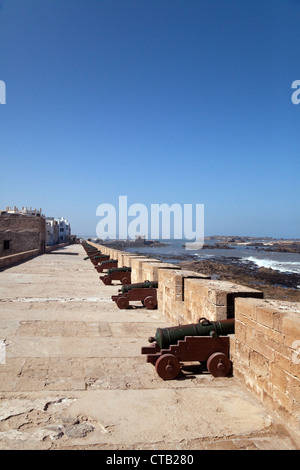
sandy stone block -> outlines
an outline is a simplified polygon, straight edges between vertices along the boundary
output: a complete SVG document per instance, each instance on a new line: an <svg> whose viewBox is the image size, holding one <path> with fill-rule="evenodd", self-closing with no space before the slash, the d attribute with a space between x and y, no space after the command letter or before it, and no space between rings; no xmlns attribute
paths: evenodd
<svg viewBox="0 0 300 470"><path fill-rule="evenodd" d="M196 279L186 278L184 284L185 292L190 291L195 295L197 295L203 297L208 297L208 295L209 291L207 286L205 285L201 279Z"/></svg>
<svg viewBox="0 0 300 470"><path fill-rule="evenodd" d="M25 377L21 377L17 382L16 386L15 387L15 391L22 391L20 392L29 391L40 391L45 389L45 381L46 379L31 378Z"/></svg>
<svg viewBox="0 0 300 470"><path fill-rule="evenodd" d="M23 368L26 360L23 358L12 358L7 356L5 362L5 364L0 364L0 382L1 384L1 379L3 374L11 374L16 376L20 375Z"/></svg>
<svg viewBox="0 0 300 470"><path fill-rule="evenodd" d="M290 347L294 347L296 343L300 345L300 316L297 316L291 315L284 318L283 319L283 332L285 336L285 338L284 343Z"/></svg>
<svg viewBox="0 0 300 470"><path fill-rule="evenodd" d="M287 375L285 371L275 363L271 363L270 366L270 380L274 386L276 386L280 391L284 393L286 392L287 384Z"/></svg>
<svg viewBox="0 0 300 470"><path fill-rule="evenodd" d="M261 376L268 376L269 372L269 362L267 358L266 360L266 357L259 353L255 351L250 351L250 366L252 370L256 375Z"/></svg>
<svg viewBox="0 0 300 470"><path fill-rule="evenodd" d="M230 349L231 353L234 357L235 360L241 361L245 364L250 365L250 355L251 351L250 348L243 343L237 340L233 341L230 341ZM233 351L232 344L236 345L235 346Z"/></svg>
<svg viewBox="0 0 300 470"><path fill-rule="evenodd" d="M256 316L257 322L258 322L270 328L274 328L274 312L270 307L266 306L267 307L257 307L256 312Z"/></svg>
<svg viewBox="0 0 300 470"><path fill-rule="evenodd" d="M254 321L250 321L252 322L248 324L257 332L258 335L262 335L266 338L264 340L270 342L268 341L273 341L273 347L276 348L276 343L279 343L278 348L279 348L281 343L282 345L284 340L284 334L279 331L272 328L267 327L264 325L260 323Z"/></svg>
<svg viewBox="0 0 300 470"><path fill-rule="evenodd" d="M243 323L236 319L235 320L235 336L238 341L241 342L245 344L247 343L247 326Z"/></svg>
<svg viewBox="0 0 300 470"><path fill-rule="evenodd" d="M297 376L298 373L299 375L299 362L294 360L299 358L299 356L295 356L294 357L293 352L290 348L286 348L286 353L282 354L277 351L274 352L274 362L280 367L288 373L292 375Z"/></svg>
<svg viewBox="0 0 300 470"><path fill-rule="evenodd" d="M287 391L290 397L294 400L299 404L300 404L300 382L299 378L296 377L289 374L287 374Z"/></svg>
<svg viewBox="0 0 300 470"><path fill-rule="evenodd" d="M16 383L16 377L14 374L10 373L0 373L0 391L3 392L10 392L14 391Z"/></svg>
<svg viewBox="0 0 300 470"><path fill-rule="evenodd" d="M250 326L252 328L254 326L254 322L249 316L245 315L238 310L235 310L235 320L239 321L244 324Z"/></svg>
<svg viewBox="0 0 300 470"><path fill-rule="evenodd" d="M209 294L208 297L210 301L219 306L226 306L227 304L227 293L222 292L217 290L209 290Z"/></svg>
<svg viewBox="0 0 300 470"><path fill-rule="evenodd" d="M257 338L255 330L247 328L246 333L246 344L252 349L257 352L261 354L266 358L271 361L274 361L274 350L267 345L266 346L265 342Z"/></svg>
<svg viewBox="0 0 300 470"><path fill-rule="evenodd" d="M254 320L256 319L256 310L257 300L252 298L241 298L241 297L235 299L235 314L236 316L240 314L246 317L248 317Z"/></svg>
<svg viewBox="0 0 300 470"><path fill-rule="evenodd" d="M251 335L251 339L255 341L256 340L265 345L265 347L270 349L271 350L275 351L275 350L284 354L286 348L284 346L281 342L275 341L272 337L265 334L265 331L259 331L255 328L251 329L249 327L248 332L250 338ZM271 329L266 329L269 330Z"/></svg>

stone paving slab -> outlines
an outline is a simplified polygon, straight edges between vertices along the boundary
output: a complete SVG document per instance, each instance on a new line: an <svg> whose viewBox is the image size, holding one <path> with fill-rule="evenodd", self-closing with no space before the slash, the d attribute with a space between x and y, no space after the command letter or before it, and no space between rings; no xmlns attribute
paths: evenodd
<svg viewBox="0 0 300 470"><path fill-rule="evenodd" d="M141 346L147 345L147 338L155 333L156 328L171 325L158 310L148 311L138 305L128 310L119 310L110 297L118 291L118 286L104 286L90 261L84 261L85 252L80 245L72 245L0 272L0 339L5 341L6 362L0 365L0 449L159 449L163 450L214 449L299 449L299 444L234 377L215 379L199 367L185 365L179 380L163 382L157 375L153 366L140 354Z"/></svg>

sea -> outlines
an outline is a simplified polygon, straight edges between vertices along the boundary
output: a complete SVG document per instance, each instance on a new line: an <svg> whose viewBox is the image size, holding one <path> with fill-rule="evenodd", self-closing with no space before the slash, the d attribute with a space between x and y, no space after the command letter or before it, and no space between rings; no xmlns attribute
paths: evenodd
<svg viewBox="0 0 300 470"><path fill-rule="evenodd" d="M219 243L224 243L224 239L213 238L215 239L205 239L205 247L192 249L190 244L185 240L157 240L161 243L160 245L130 246L123 247L125 251L135 253L142 254L170 263L177 263L180 261L189 261L212 260L223 262L227 259L230 264L253 264L259 267L269 268L284 273L293 273L300 274L300 253L294 253L271 251L265 251L260 247L238 244L226 244L229 248L224 249L220 248L208 248L209 245L213 246ZM84 235L82 238L96 241L95 237ZM265 240L259 239L259 243ZM189 249L185 246L189 244Z"/></svg>
<svg viewBox="0 0 300 470"><path fill-rule="evenodd" d="M270 251L264 251L260 248L254 246L250 246L235 244L231 244L227 249L217 248L186 249L185 240L160 240L162 246L150 246L128 247L124 248L127 252L131 252L148 255L157 259L170 263L176 263L184 260L191 261L206 260L213 259L217 261L226 260L226 258L230 259L231 263L235 262L248 264L253 263L259 267L270 268L285 273L295 273L300 274L300 253L293 253ZM219 241L217 239L205 241L205 245L215 245Z"/></svg>

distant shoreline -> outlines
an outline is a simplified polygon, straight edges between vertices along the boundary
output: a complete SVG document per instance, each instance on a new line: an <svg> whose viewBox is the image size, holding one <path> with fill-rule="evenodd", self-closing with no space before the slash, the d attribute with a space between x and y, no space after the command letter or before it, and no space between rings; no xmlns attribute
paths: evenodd
<svg viewBox="0 0 300 470"><path fill-rule="evenodd" d="M205 243L201 249L231 249L232 245L244 247L254 247L262 251L273 252L296 253L300 253L300 239L274 239L270 237L256 237L216 236L212 236L208 237L205 237L205 241L216 241L212 244ZM145 247L156 247L169 245L166 242L157 240L150 240L139 239L135 240L121 240L99 241L99 243L118 249L126 248ZM171 239L169 243L173 243ZM186 242L183 241L184 246Z"/></svg>
<svg viewBox="0 0 300 470"><path fill-rule="evenodd" d="M240 284L263 291L265 298L269 298L293 301L300 301L300 274L296 273L281 272L275 269L260 267L249 260L246 264L240 257L232 257L218 256L203 260L195 260L195 256L187 250L185 254L176 254L172 255L165 253L159 253L152 251L152 247L165 246L169 243L158 242L148 243L137 243L134 241L124 241L116 240L103 244L118 249L123 249L130 248L131 252L149 257L158 259L176 264L181 268L203 273L211 275L213 279L228 281ZM205 243L201 250L212 249L231 249L232 245L244 247L255 247L257 252L271 252L300 253L300 240L277 240L269 238L239 237L205 237L206 241L216 242L209 244Z"/></svg>

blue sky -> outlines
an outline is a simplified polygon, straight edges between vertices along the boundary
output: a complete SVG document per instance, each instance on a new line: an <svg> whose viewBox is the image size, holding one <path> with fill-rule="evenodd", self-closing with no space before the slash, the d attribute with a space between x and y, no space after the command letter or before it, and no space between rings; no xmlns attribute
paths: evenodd
<svg viewBox="0 0 300 470"><path fill-rule="evenodd" d="M97 222L96 209L102 203L118 204L118 196L127 195L129 204L205 204L205 234L244 235L300 238L299 194L300 158L300 106L292 103L292 82L300 79L300 0L0 0L0 79L6 83L6 105L0 105L0 147L1 169L0 209L10 205L40 207L47 216L68 217L74 233L95 235Z"/></svg>

